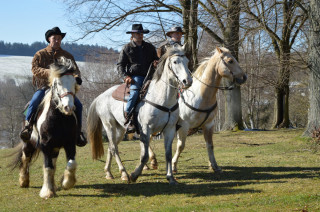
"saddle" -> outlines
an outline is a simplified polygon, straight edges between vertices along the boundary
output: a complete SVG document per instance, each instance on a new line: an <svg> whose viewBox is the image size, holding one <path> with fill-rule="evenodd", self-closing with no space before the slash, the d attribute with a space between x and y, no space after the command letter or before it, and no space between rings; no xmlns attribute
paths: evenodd
<svg viewBox="0 0 320 212"><path fill-rule="evenodd" d="M130 88L124 83L119 86L118 87L114 92L113 90L112 97L118 101L127 102L130 94ZM149 85L151 81L152 80L147 80L143 85L140 91L139 98L137 102L138 103L145 95L148 89Z"/></svg>
<svg viewBox="0 0 320 212"><path fill-rule="evenodd" d="M130 94L130 90L128 86L124 83L119 86L118 87L112 94L112 97L117 100L120 101L127 102Z"/></svg>

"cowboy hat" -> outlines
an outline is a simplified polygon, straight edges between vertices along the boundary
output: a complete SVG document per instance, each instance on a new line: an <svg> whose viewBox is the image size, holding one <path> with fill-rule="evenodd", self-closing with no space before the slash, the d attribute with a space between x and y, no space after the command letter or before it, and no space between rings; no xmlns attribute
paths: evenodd
<svg viewBox="0 0 320 212"><path fill-rule="evenodd" d="M131 31L127 31L126 34L135 33L141 33L146 34L150 32L149 30L144 30L142 24L134 24L132 25L132 29Z"/></svg>
<svg viewBox="0 0 320 212"><path fill-rule="evenodd" d="M62 33L60 29L58 28L60 27L55 27L49 30L45 33L45 38L48 43L50 43L49 41L49 37L53 35L61 35L62 39L65 37L66 33Z"/></svg>
<svg viewBox="0 0 320 212"><path fill-rule="evenodd" d="M171 33L177 32L181 32L182 34L186 34L185 33L182 29L182 28L178 26L175 26L171 27L171 29L165 34L169 37L171 37Z"/></svg>

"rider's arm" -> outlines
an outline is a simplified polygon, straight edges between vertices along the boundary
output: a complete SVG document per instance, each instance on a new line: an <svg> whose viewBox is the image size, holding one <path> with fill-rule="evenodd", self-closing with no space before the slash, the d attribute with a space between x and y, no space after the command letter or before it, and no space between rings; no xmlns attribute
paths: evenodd
<svg viewBox="0 0 320 212"><path fill-rule="evenodd" d="M125 46L120 53L119 58L117 65L117 69L119 73L120 74L124 76L128 76L127 69L129 64L129 60L128 56L125 51Z"/></svg>
<svg viewBox="0 0 320 212"><path fill-rule="evenodd" d="M32 72L35 77L43 79L47 79L48 78L50 73L50 69L46 68L44 68L44 61L45 59L41 57L41 55L37 53L34 57L32 61Z"/></svg>

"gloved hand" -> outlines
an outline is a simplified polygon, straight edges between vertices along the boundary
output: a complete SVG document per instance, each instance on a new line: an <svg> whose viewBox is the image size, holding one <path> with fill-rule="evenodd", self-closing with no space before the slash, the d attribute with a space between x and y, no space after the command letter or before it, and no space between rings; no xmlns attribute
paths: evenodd
<svg viewBox="0 0 320 212"><path fill-rule="evenodd" d="M78 85L81 85L82 83L82 79L81 78L77 76L76 78L75 76L75 79Z"/></svg>
<svg viewBox="0 0 320 212"><path fill-rule="evenodd" d="M130 76L126 76L124 80L124 82L128 85L132 83L133 81L131 77Z"/></svg>

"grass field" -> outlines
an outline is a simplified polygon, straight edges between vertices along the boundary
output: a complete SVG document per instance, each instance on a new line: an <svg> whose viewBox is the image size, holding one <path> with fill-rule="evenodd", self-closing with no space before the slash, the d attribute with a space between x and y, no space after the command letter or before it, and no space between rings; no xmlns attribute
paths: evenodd
<svg viewBox="0 0 320 212"><path fill-rule="evenodd" d="M185 150L180 159L178 172L175 176L180 185L170 186L167 182L165 176L164 149L162 140L156 141L151 144L156 151L160 169L144 171L142 176L138 178L137 183L127 184L121 181L116 163L113 160L112 169L116 180L106 180L103 172L105 157L100 161L92 161L89 144L83 148L78 148L77 157L78 166L77 173L77 183L75 188L66 191L60 190L55 198L44 200L38 196L42 185L42 155L31 167L31 181L30 188L19 188L18 177L18 170L11 171L5 166L10 162L10 158L3 158L13 149L0 150L0 211L304 211L320 211L320 153L313 153L308 140L300 137L302 130L282 130L278 131L248 132L233 132L214 134L216 160L223 170L221 176L216 176L208 167L207 151L202 136L196 135L188 138ZM129 173L133 171L139 160L140 150L139 141L127 141L120 144L119 148L121 157ZM62 150L57 163L56 182L58 182L66 165L64 153Z"/></svg>

